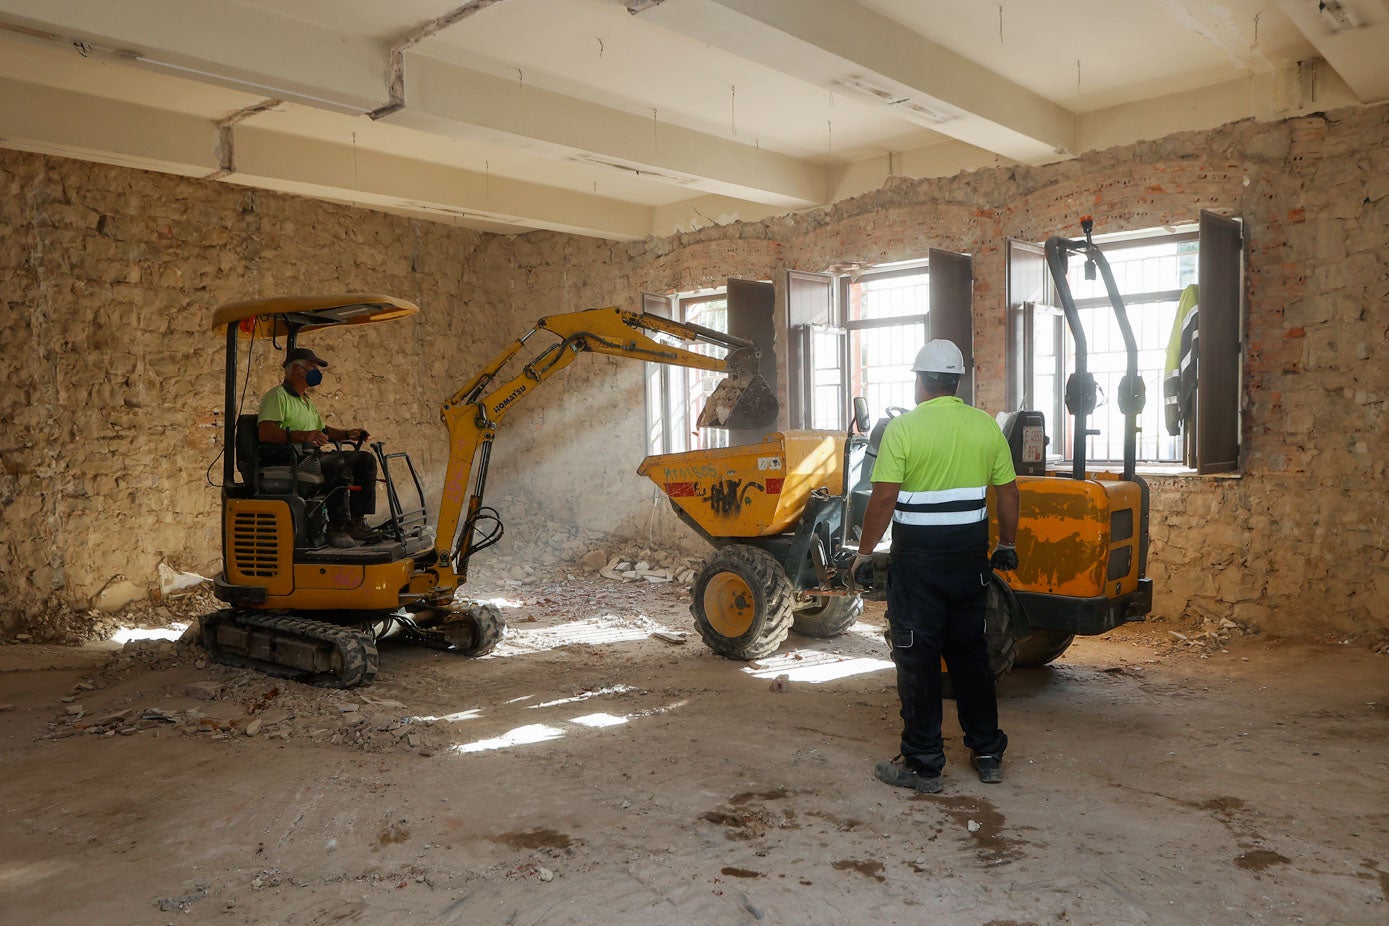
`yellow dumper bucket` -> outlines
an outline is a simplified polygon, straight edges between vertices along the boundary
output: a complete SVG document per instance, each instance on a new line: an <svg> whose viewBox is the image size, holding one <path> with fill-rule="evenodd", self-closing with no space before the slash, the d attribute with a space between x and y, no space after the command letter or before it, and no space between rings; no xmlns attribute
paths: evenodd
<svg viewBox="0 0 1389 926"><path fill-rule="evenodd" d="M801 430L770 433L762 443L650 456L641 463L637 472L651 479L694 524L710 538L744 538L774 535L794 530L812 491L823 488L835 495L845 493L843 470L844 434L837 431Z"/></svg>

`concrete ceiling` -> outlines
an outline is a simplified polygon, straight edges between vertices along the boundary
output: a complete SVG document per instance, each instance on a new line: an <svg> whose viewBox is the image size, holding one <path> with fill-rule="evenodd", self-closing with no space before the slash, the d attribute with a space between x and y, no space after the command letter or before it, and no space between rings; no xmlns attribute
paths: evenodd
<svg viewBox="0 0 1389 926"><path fill-rule="evenodd" d="M889 175L938 176L1000 163L1046 163L1098 148L1249 117L1270 118L1389 98L1389 0L1001 0L392 0L0 0L0 145L238 183L508 233L544 228L622 240L820 206L880 186Z"/></svg>

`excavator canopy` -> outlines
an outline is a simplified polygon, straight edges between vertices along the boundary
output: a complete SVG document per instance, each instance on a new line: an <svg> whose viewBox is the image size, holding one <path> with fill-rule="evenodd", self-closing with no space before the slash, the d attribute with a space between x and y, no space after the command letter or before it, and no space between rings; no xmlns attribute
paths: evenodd
<svg viewBox="0 0 1389 926"><path fill-rule="evenodd" d="M420 309L411 302L384 294L346 293L270 297L225 304L214 310L211 328L218 331L235 322L241 322L241 334L249 336L254 329L257 338L280 337L287 334L289 324L301 331L343 325L359 325L393 320L417 313Z"/></svg>

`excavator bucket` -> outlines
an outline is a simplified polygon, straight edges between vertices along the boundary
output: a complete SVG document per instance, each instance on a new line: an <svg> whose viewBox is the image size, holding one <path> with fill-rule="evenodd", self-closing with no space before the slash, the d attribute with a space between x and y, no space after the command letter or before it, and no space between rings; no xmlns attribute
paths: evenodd
<svg viewBox="0 0 1389 926"><path fill-rule="evenodd" d="M730 429L751 429L769 427L775 424L779 408L776 396L766 381L757 371L757 354L752 349L733 351L728 358L729 376L717 386L706 402L696 421L697 426Z"/></svg>

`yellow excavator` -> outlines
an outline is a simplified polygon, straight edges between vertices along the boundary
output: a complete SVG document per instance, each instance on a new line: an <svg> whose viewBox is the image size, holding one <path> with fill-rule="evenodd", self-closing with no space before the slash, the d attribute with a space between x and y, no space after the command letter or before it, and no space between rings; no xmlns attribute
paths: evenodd
<svg viewBox="0 0 1389 926"><path fill-rule="evenodd" d="M277 370L282 359L266 347L281 344L288 353L304 335L330 329L399 320L420 311L413 303L386 295L353 293L266 298L223 305L213 312L212 329L224 333L226 354L222 484L223 571L214 580L215 595L229 606L202 617L200 640L216 661L332 687L351 687L371 681L378 668L377 642L386 637L475 657L491 651L503 636L503 624L496 606L455 598L466 578L470 557L500 539L503 525L497 511L483 504L492 444L501 421L534 389L587 352L727 373L700 418L702 424L725 428L761 428L775 423L778 407L775 395L758 372L761 353L749 340L650 314L607 308L547 316L498 355L441 406L451 443L434 530L430 529L421 479L406 453L386 452L382 441L372 443L390 513L363 545L344 549L326 544L326 493L352 489L325 485L310 447L294 447L292 461L261 465L255 414L241 414L238 397L246 393L238 369L244 341L248 380L253 362L270 353ZM548 342L508 380L501 373L532 340ZM671 338L725 349L718 358L670 343Z"/></svg>

